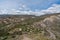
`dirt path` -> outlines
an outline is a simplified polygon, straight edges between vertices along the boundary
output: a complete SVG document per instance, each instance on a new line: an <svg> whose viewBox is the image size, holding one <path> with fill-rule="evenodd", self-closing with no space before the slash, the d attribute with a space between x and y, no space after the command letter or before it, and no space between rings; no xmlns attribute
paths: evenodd
<svg viewBox="0 0 60 40"><path fill-rule="evenodd" d="M56 38L54 34L54 33L51 32L51 29L48 29L50 30L46 30L50 33L50 38L53 38L55 40Z"/></svg>
<svg viewBox="0 0 60 40"><path fill-rule="evenodd" d="M21 40L33 40L25 35L23 35L23 39Z"/></svg>

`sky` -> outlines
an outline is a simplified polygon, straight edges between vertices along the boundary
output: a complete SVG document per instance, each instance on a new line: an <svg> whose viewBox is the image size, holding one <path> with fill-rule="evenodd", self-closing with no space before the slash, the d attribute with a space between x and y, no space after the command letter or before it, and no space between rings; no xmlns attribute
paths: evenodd
<svg viewBox="0 0 60 40"><path fill-rule="evenodd" d="M60 11L60 0L0 0L0 14L7 14L5 13L12 14L27 14L40 15L47 13L51 13L58 12Z"/></svg>

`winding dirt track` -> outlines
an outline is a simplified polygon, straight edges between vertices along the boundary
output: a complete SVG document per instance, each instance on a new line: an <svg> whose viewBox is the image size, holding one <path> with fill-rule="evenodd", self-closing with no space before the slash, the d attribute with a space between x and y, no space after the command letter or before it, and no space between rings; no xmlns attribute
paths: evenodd
<svg viewBox="0 0 60 40"><path fill-rule="evenodd" d="M21 40L33 40L25 35L23 35L23 39Z"/></svg>

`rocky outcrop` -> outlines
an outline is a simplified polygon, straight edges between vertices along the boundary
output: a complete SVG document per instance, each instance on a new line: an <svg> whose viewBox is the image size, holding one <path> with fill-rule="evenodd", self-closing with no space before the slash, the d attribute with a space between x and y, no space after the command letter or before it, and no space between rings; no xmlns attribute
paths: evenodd
<svg viewBox="0 0 60 40"><path fill-rule="evenodd" d="M36 27L40 27L40 29L42 28L43 31L45 32L45 34L47 34L48 38L52 40L58 40L58 38L56 37L58 32L60 34L60 31L59 32L57 30L60 30L60 15L53 15L53 16L52 15L48 17L43 20L40 21L40 22L36 22L36 23L34 23L34 26L36 26ZM58 37L60 37L59 35ZM45 31L45 30L47 30ZM47 32L46 31L47 31ZM56 33L55 33L56 32ZM48 34L47 33L48 33Z"/></svg>

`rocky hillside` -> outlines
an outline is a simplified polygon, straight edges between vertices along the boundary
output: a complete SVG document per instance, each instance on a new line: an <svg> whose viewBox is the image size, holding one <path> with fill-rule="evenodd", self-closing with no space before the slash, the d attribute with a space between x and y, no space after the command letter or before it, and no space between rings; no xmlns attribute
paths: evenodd
<svg viewBox="0 0 60 40"><path fill-rule="evenodd" d="M40 16L28 15L13 15L11 16L12 15L6 16L8 15L0 16L0 40L60 40L60 13L56 13L58 14L48 14Z"/></svg>

